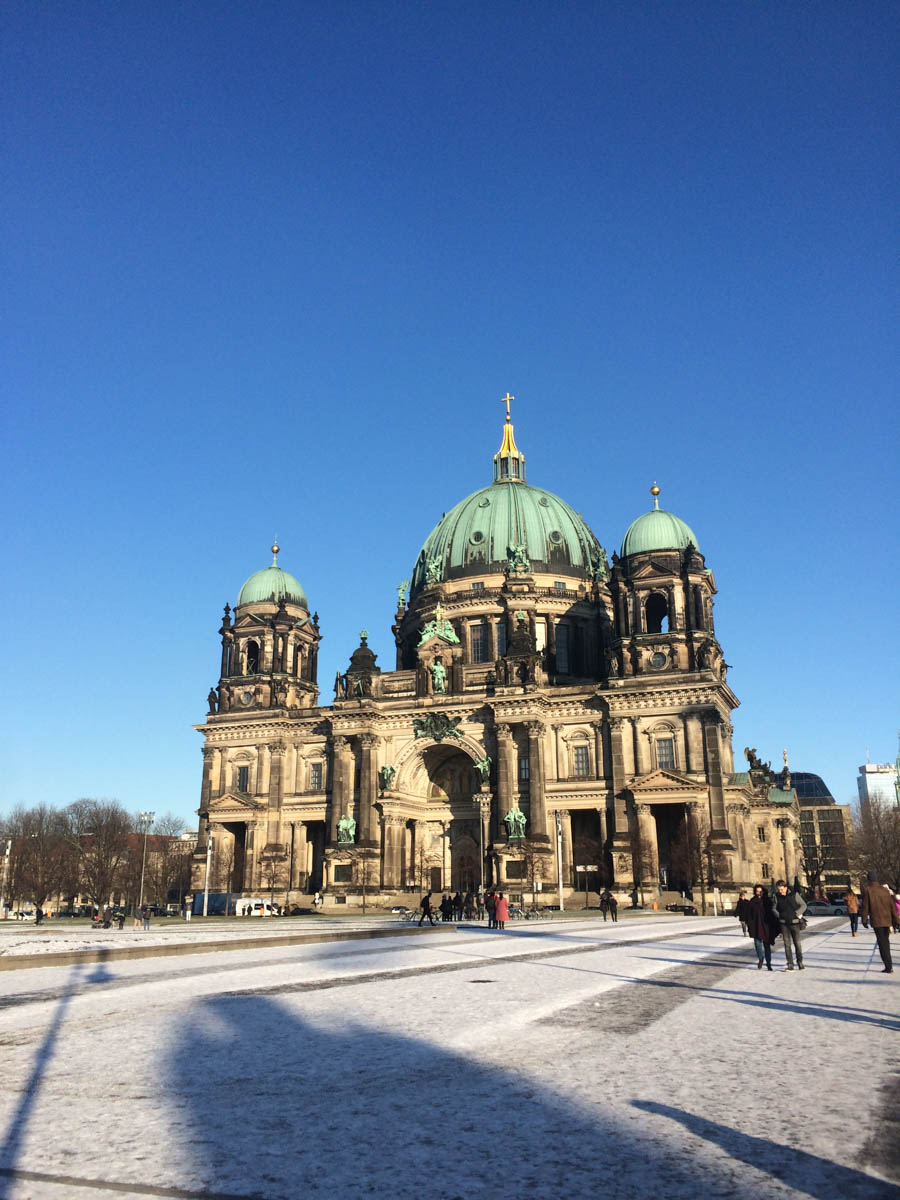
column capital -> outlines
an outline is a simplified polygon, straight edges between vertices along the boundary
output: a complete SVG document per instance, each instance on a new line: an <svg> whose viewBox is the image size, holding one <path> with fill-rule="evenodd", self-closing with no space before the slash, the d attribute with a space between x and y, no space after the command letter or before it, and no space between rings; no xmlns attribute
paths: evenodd
<svg viewBox="0 0 900 1200"><path fill-rule="evenodd" d="M622 729L625 718L618 716L609 717L609 723L611 730L618 732Z"/></svg>
<svg viewBox="0 0 900 1200"><path fill-rule="evenodd" d="M333 749L337 752L342 752L348 745L348 739L342 735L337 735L332 738L332 743Z"/></svg>
<svg viewBox="0 0 900 1200"><path fill-rule="evenodd" d="M649 816L651 813L651 805L647 803L639 803L635 805L636 812L641 816Z"/></svg>
<svg viewBox="0 0 900 1200"><path fill-rule="evenodd" d="M511 738L512 734L511 726L507 723L500 723L495 725L495 734L498 739L507 739Z"/></svg>
<svg viewBox="0 0 900 1200"><path fill-rule="evenodd" d="M204 762L211 761L216 751L214 747L208 745L202 746L202 753Z"/></svg>
<svg viewBox="0 0 900 1200"><path fill-rule="evenodd" d="M285 741L277 740L268 744L268 749L273 756L282 756L286 753L287 747Z"/></svg>
<svg viewBox="0 0 900 1200"><path fill-rule="evenodd" d="M545 731L545 727L543 723L539 721L534 720L526 723L527 731L530 738L537 738L543 736Z"/></svg>
<svg viewBox="0 0 900 1200"><path fill-rule="evenodd" d="M359 739L360 743L363 748L370 748L377 747L380 743L381 739L375 734L370 732L359 734Z"/></svg>

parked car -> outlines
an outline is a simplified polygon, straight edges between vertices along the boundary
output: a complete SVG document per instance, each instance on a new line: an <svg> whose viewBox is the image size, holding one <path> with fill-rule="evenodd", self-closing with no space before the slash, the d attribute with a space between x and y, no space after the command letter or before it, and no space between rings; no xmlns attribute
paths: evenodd
<svg viewBox="0 0 900 1200"><path fill-rule="evenodd" d="M807 902L806 915L846 916L848 912L846 904L842 901L833 901L809 900Z"/></svg>
<svg viewBox="0 0 900 1200"><path fill-rule="evenodd" d="M666 911L678 913L685 915L699 915L696 907L691 904L680 904L675 903L666 905Z"/></svg>

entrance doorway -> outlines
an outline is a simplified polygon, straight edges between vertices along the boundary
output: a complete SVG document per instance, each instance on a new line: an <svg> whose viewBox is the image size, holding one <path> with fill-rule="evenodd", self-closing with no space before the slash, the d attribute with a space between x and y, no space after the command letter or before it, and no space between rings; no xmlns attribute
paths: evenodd
<svg viewBox="0 0 900 1200"><path fill-rule="evenodd" d="M652 811L656 821L661 889L681 892L690 890L689 869L690 865L686 858L686 808L684 804L653 806Z"/></svg>
<svg viewBox="0 0 900 1200"><path fill-rule="evenodd" d="M478 866L478 847L472 838L468 836L462 836L455 839L451 845L451 887L454 892L459 892L464 895L468 892L475 892L480 885L480 872Z"/></svg>
<svg viewBox="0 0 900 1200"><path fill-rule="evenodd" d="M247 826L245 822L224 823L224 828L230 836L230 841L222 848L219 875L220 890L230 893L243 891L246 855Z"/></svg>

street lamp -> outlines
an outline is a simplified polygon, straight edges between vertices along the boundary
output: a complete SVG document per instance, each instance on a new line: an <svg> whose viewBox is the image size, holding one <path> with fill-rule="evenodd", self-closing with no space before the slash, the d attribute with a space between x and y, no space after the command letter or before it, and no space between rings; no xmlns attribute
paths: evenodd
<svg viewBox="0 0 900 1200"><path fill-rule="evenodd" d="M207 847L206 868L204 886L203 908L202 915L206 918L208 909L208 900L211 862L213 847L213 836L209 831L207 834Z"/></svg>
<svg viewBox="0 0 900 1200"><path fill-rule="evenodd" d="M2 884L0 884L0 916L5 920L6 914L6 890L9 873L12 838L7 838L4 859L2 878Z"/></svg>
<svg viewBox="0 0 900 1200"><path fill-rule="evenodd" d="M143 900L147 846L147 841L150 828L155 818L155 812L141 812L139 815L139 821L144 829L142 865L138 911L142 908Z"/></svg>
<svg viewBox="0 0 900 1200"><path fill-rule="evenodd" d="M557 852L558 886L559 911L564 912L563 882L562 859L562 827L561 814L558 809L555 813L557 836Z"/></svg>

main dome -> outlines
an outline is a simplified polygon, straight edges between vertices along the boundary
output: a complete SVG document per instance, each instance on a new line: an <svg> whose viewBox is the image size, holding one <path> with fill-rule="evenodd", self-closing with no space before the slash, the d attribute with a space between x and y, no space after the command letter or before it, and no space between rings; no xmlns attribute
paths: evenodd
<svg viewBox="0 0 900 1200"><path fill-rule="evenodd" d="M428 582L440 582L471 575L501 573L506 569L512 549L523 547L533 572L586 579L606 560L602 547L581 516L556 494L525 483L524 456L517 450L508 413L502 447L494 459L494 483L467 496L445 515L427 538L418 557L411 580L410 594L414 595Z"/></svg>
<svg viewBox="0 0 900 1200"><path fill-rule="evenodd" d="M248 604L263 603L275 603L283 599L288 603L298 605L308 611L308 602L304 590L297 579L277 565L277 554L279 549L277 543L273 548L273 563L268 567L256 572L247 579L240 591L237 602L237 607Z"/></svg>

